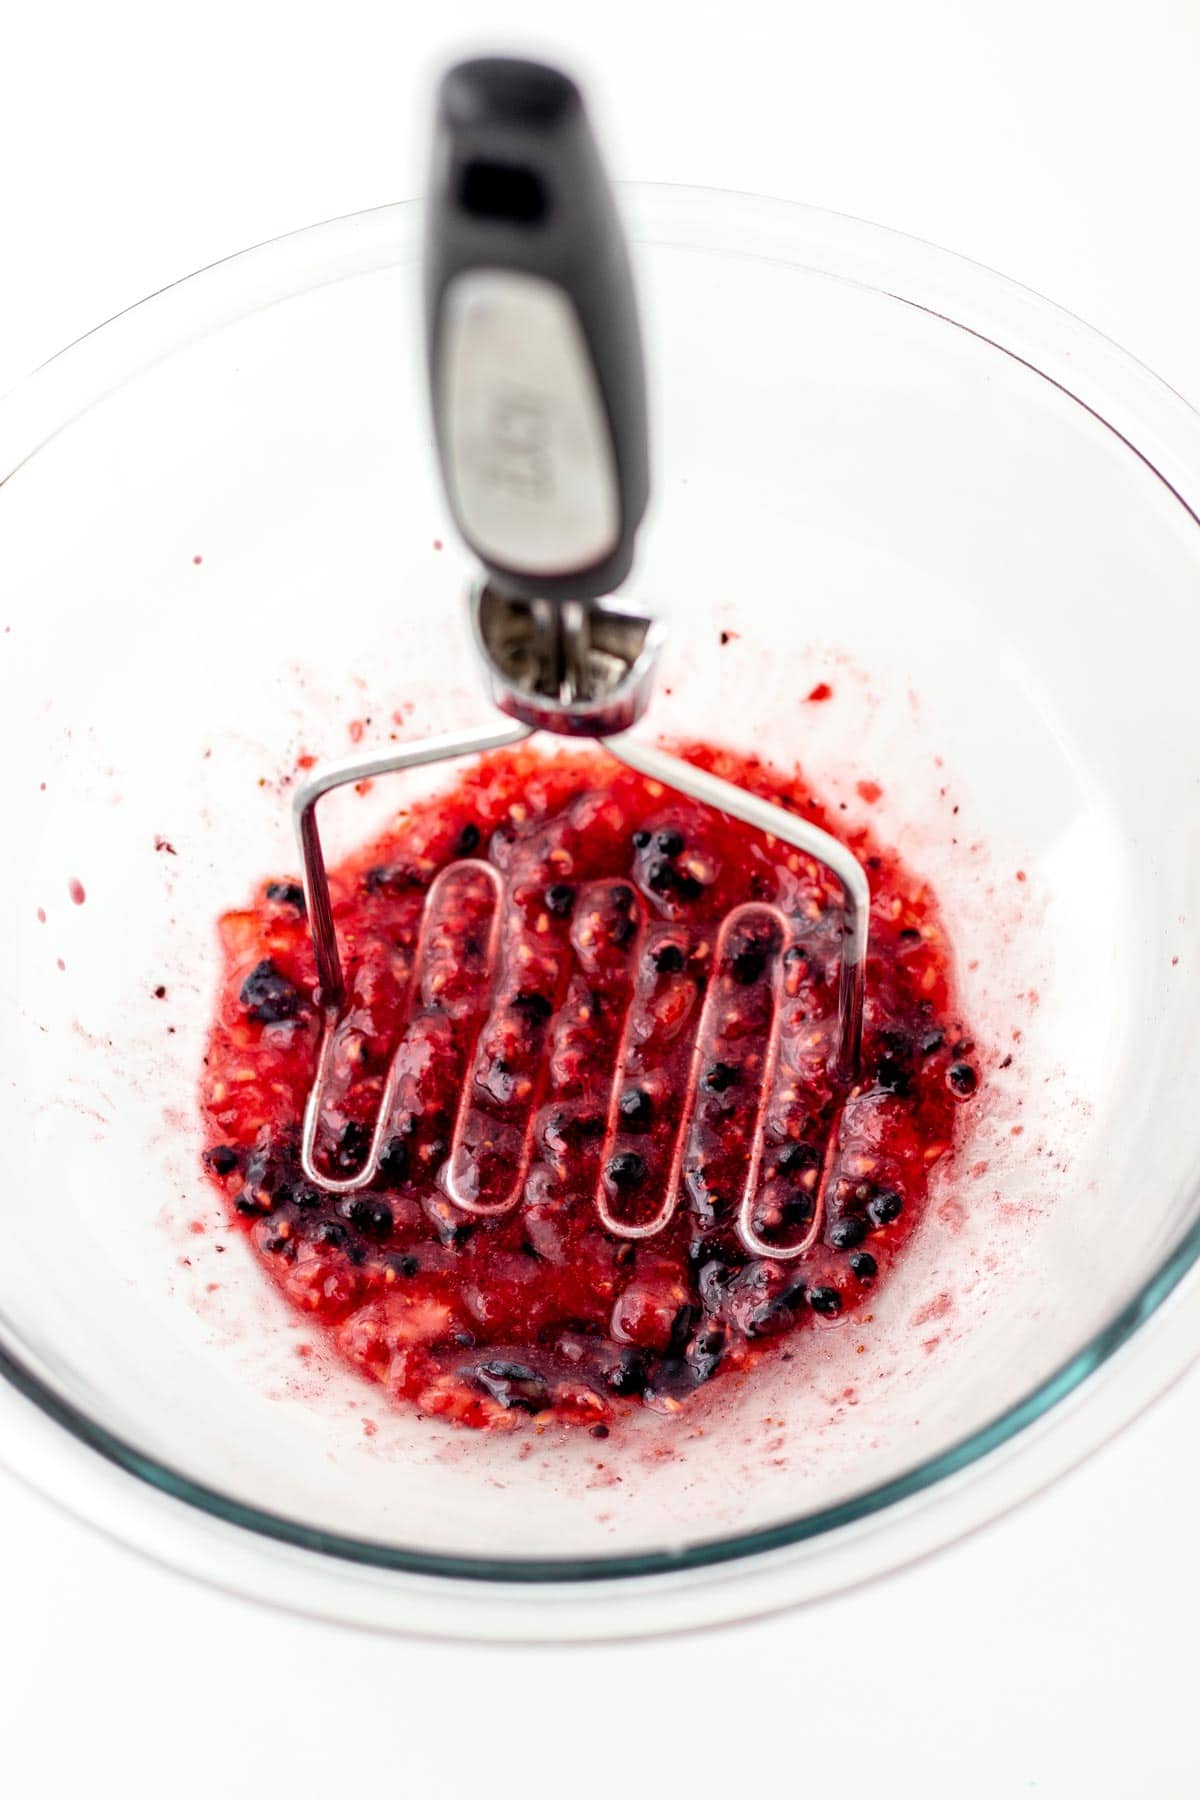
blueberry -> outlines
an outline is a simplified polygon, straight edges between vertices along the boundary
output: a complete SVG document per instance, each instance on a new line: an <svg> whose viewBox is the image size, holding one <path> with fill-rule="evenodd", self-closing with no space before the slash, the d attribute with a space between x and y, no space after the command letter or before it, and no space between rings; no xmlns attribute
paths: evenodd
<svg viewBox="0 0 1200 1800"><path fill-rule="evenodd" d="M654 957L656 971L663 974L677 973L683 970L685 962L684 953L677 944L667 943L659 948Z"/></svg>
<svg viewBox="0 0 1200 1800"><path fill-rule="evenodd" d="M472 1372L479 1385L506 1410L517 1410L534 1413L544 1410L550 1404L548 1391L537 1373L525 1363L496 1359L476 1365Z"/></svg>
<svg viewBox="0 0 1200 1800"><path fill-rule="evenodd" d="M699 1316L699 1309L688 1303L684 1303L678 1309L673 1319L666 1355L670 1360L682 1357Z"/></svg>
<svg viewBox="0 0 1200 1800"><path fill-rule="evenodd" d="M240 991L241 1004L246 1007L250 1017L264 1023L271 1024L293 1019L303 1006L303 998L294 984L278 970L270 959L263 959L247 976Z"/></svg>
<svg viewBox="0 0 1200 1800"><path fill-rule="evenodd" d="M558 917L564 917L570 913L575 900L575 890L571 885L559 882L547 887L545 894L545 905L551 914Z"/></svg>
<svg viewBox="0 0 1200 1800"><path fill-rule="evenodd" d="M627 1349L622 1352L619 1364L607 1375L607 1383L611 1391L620 1396L639 1396L645 1392L648 1372L644 1356L636 1350Z"/></svg>
<svg viewBox="0 0 1200 1800"><path fill-rule="evenodd" d="M749 1315L746 1322L747 1336L758 1337L776 1335L788 1329L793 1321L793 1313L780 1296L755 1308Z"/></svg>
<svg viewBox="0 0 1200 1800"><path fill-rule="evenodd" d="M647 1130L652 1122L653 1110L649 1095L644 1090L636 1088L627 1088L621 1095L619 1102L619 1114L624 1125L629 1131L639 1132Z"/></svg>
<svg viewBox="0 0 1200 1800"><path fill-rule="evenodd" d="M947 1082L952 1092L959 1098L968 1098L975 1092L978 1084L977 1073L971 1064L961 1061L952 1064L947 1072Z"/></svg>
<svg viewBox="0 0 1200 1800"><path fill-rule="evenodd" d="M793 1142L784 1147L778 1158L776 1166L778 1174L798 1176L820 1165L822 1155L814 1146L801 1142Z"/></svg>
<svg viewBox="0 0 1200 1800"><path fill-rule="evenodd" d="M365 1125L357 1121L349 1121L341 1131L333 1159L336 1167L342 1174L351 1174L361 1166L367 1155L371 1141L371 1133Z"/></svg>
<svg viewBox="0 0 1200 1800"><path fill-rule="evenodd" d="M698 1334L687 1347L686 1357L695 1385L701 1385L710 1379L719 1365L725 1346L725 1332L720 1329L711 1329Z"/></svg>
<svg viewBox="0 0 1200 1800"><path fill-rule="evenodd" d="M879 1058L875 1071L875 1083L884 1091L902 1097L909 1093L911 1085L909 1071L899 1059L889 1054Z"/></svg>
<svg viewBox="0 0 1200 1800"><path fill-rule="evenodd" d="M477 824L470 822L463 826L458 835L455 846L455 854L464 857L470 857L478 847L481 841L481 833Z"/></svg>
<svg viewBox="0 0 1200 1800"><path fill-rule="evenodd" d="M739 1071L732 1065L722 1062L716 1062L709 1067L703 1078L703 1084L711 1093L724 1093L739 1080Z"/></svg>
<svg viewBox="0 0 1200 1800"><path fill-rule="evenodd" d="M478 1373L486 1374L497 1380L510 1380L528 1382L536 1382L538 1377L535 1371L527 1365L516 1361L501 1359L493 1359L479 1365Z"/></svg>
<svg viewBox="0 0 1200 1800"><path fill-rule="evenodd" d="M273 1202L272 1198L260 1188L247 1187L237 1197L234 1204L237 1211L246 1216L257 1217L272 1210Z"/></svg>
<svg viewBox="0 0 1200 1800"><path fill-rule="evenodd" d="M860 1282L870 1282L875 1278L878 1272L878 1266L875 1258L868 1251L858 1251L850 1258L849 1265L851 1271Z"/></svg>
<svg viewBox="0 0 1200 1800"><path fill-rule="evenodd" d="M679 873L675 877L674 886L678 897L685 901L693 901L698 899L703 895L704 889L702 882L692 875Z"/></svg>
<svg viewBox="0 0 1200 1800"><path fill-rule="evenodd" d="M390 1234L393 1226L393 1215L390 1207L385 1202L365 1196L354 1196L349 1202L348 1215L353 1224L370 1235L382 1238Z"/></svg>
<svg viewBox="0 0 1200 1800"><path fill-rule="evenodd" d="M823 1317L836 1317L841 1313L843 1305L841 1295L835 1287L820 1285L808 1289L808 1301L813 1310Z"/></svg>
<svg viewBox="0 0 1200 1800"><path fill-rule="evenodd" d="M408 1150L403 1138L393 1136L386 1145L380 1159L378 1173L381 1184L387 1188L394 1189L402 1185L407 1175L408 1163Z"/></svg>
<svg viewBox="0 0 1200 1800"><path fill-rule="evenodd" d="M922 1038L919 1048L923 1057L931 1056L941 1049L944 1043L944 1033L938 1029L927 1034Z"/></svg>
<svg viewBox="0 0 1200 1800"><path fill-rule="evenodd" d="M349 1241L348 1234L344 1226L333 1220L320 1222L314 1234L314 1241L318 1243L336 1247L345 1247Z"/></svg>
<svg viewBox="0 0 1200 1800"><path fill-rule="evenodd" d="M803 1192L787 1199L783 1204L781 1210L781 1224L789 1231L808 1227L812 1222L814 1211L813 1196Z"/></svg>
<svg viewBox="0 0 1200 1800"><path fill-rule="evenodd" d="M732 1275L732 1271L728 1265L719 1259L714 1258L704 1263L698 1274L698 1290L702 1301L707 1311L711 1313L718 1310L724 1298L724 1289Z"/></svg>
<svg viewBox="0 0 1200 1800"><path fill-rule="evenodd" d="M766 952L760 945L748 944L740 947L733 956L730 967L734 980L740 985L749 985L759 979L766 965Z"/></svg>
<svg viewBox="0 0 1200 1800"><path fill-rule="evenodd" d="M424 885L419 871L410 863L400 862L393 865L379 865L368 870L363 878L366 891L372 895L381 893L392 895L419 888Z"/></svg>
<svg viewBox="0 0 1200 1800"><path fill-rule="evenodd" d="M658 833L655 840L657 849L666 857L675 857L682 853L685 847L685 840L682 834L676 830L667 830Z"/></svg>
<svg viewBox="0 0 1200 1800"><path fill-rule="evenodd" d="M884 1226L897 1220L903 1211L903 1201L901 1196L893 1190L883 1190L875 1195L868 1204L867 1213L872 1223L877 1226Z"/></svg>
<svg viewBox="0 0 1200 1800"><path fill-rule="evenodd" d="M866 1226L862 1219L852 1216L848 1216L832 1224L827 1233L827 1241L832 1248L843 1251L854 1249L863 1242L866 1235Z"/></svg>
<svg viewBox="0 0 1200 1800"><path fill-rule="evenodd" d="M516 994L511 1002L513 1010L520 1012L532 1022L543 1023L552 1016L553 1008L552 1002L543 995L530 991L521 991Z"/></svg>
<svg viewBox="0 0 1200 1800"><path fill-rule="evenodd" d="M305 913L305 898L303 889L299 883L275 881L268 884L266 888L266 898L273 903L288 905L300 913Z"/></svg>
<svg viewBox="0 0 1200 1800"><path fill-rule="evenodd" d="M247 1161L245 1171L247 1187L251 1189L262 1189L273 1194L278 1183L271 1147L259 1147L254 1150Z"/></svg>
<svg viewBox="0 0 1200 1800"><path fill-rule="evenodd" d="M240 1164L240 1155L237 1149L228 1145L214 1146L204 1152L204 1159L211 1170L218 1175L223 1176L233 1172Z"/></svg>
<svg viewBox="0 0 1200 1800"><path fill-rule="evenodd" d="M632 842L636 850L642 850L648 848L651 842L651 833L643 828L632 832Z"/></svg>
<svg viewBox="0 0 1200 1800"><path fill-rule="evenodd" d="M619 1189L627 1189L637 1186L644 1179L646 1172L646 1165L642 1156L635 1152L621 1152L611 1158L607 1167L608 1179Z"/></svg>

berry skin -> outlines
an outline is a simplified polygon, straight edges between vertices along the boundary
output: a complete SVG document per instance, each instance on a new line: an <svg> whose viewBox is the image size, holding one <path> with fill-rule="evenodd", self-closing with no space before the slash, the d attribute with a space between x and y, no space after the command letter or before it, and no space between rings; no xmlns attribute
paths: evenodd
<svg viewBox="0 0 1200 1800"><path fill-rule="evenodd" d="M839 1316L843 1309L842 1297L835 1287L824 1285L817 1285L808 1290L808 1302L813 1311L823 1317L831 1318Z"/></svg>

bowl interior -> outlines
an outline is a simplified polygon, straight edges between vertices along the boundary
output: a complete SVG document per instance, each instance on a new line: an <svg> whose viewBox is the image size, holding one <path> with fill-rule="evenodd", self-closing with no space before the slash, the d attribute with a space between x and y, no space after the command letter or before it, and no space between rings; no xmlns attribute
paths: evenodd
<svg viewBox="0 0 1200 1800"><path fill-rule="evenodd" d="M198 1170L197 1082L216 969L213 921L266 876L295 871L288 802L299 754L344 755L357 720L369 742L485 721L463 615L468 574L437 489L422 382L414 214L396 208L387 253L369 268L319 254L296 291L267 303L249 268L226 267L219 316L83 411L0 486L0 730L8 755L9 873L0 902L0 1040L3 1044L0 1341L10 1355L149 1466L301 1527L397 1550L485 1559L600 1558L667 1552L801 1519L813 1524L987 1428L1069 1360L1144 1289L1196 1217L1200 840L1187 828L1196 762L1185 735L1198 650L1200 535L1190 514L1128 443L1033 369L883 290L806 267L805 237L732 247L660 202L635 230L654 395L656 491L632 588L672 626L661 690L647 728L759 748L874 824L940 892L986 1082L908 1258L866 1319L801 1337L795 1359L680 1422L640 1418L605 1445L571 1436L482 1438L393 1411L382 1393L338 1366L267 1285ZM335 849L374 830L400 790L380 782L370 796L331 801L324 816ZM884 791L869 809L855 786L868 777ZM823 679L833 701L802 703Z"/></svg>

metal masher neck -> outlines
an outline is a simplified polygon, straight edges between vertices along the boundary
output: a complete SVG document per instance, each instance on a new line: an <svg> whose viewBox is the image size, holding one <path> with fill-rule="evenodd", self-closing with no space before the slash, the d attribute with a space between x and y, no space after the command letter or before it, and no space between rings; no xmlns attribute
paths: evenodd
<svg viewBox="0 0 1200 1800"><path fill-rule="evenodd" d="M491 581L480 580L469 597L472 631L490 696L501 711L534 729L568 736L601 738L630 729L644 714L651 698L654 674L663 641L663 629L648 614L628 608L609 598L564 601L507 594Z"/></svg>

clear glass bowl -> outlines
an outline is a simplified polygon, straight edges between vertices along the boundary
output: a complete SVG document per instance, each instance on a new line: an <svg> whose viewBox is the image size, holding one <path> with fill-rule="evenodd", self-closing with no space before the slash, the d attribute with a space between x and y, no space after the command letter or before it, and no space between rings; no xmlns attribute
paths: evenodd
<svg viewBox="0 0 1200 1800"><path fill-rule="evenodd" d="M673 641L649 729L710 735L803 766L857 817L860 779L883 786L870 816L942 894L986 1081L954 1166L943 1168L915 1247L866 1320L801 1338L802 1355L681 1424L645 1417L603 1446L586 1437L483 1438L412 1418L326 1356L268 1286L198 1171L197 1079L216 973L213 920L265 876L295 870L286 791L300 753L344 753L353 721L407 736L486 719L464 624L466 576L435 481L418 331L418 209L403 205L317 227L214 266L112 321L41 370L0 409L0 670L9 852L0 958L4 1180L0 1307L2 1455L41 1488L150 1554L244 1592L347 1621L437 1633L520 1638L627 1634L731 1618L831 1592L943 1543L1050 1479L1146 1404L1197 1350L1200 839L1191 825L1198 763L1191 724L1200 635L1200 421L1174 394L1081 324L998 277L917 243L842 218L735 195L644 188L627 193L655 393L657 487L633 588L669 615ZM387 783L328 809L334 845L360 839L400 797ZM827 706L801 703L821 679L835 690Z"/></svg>

